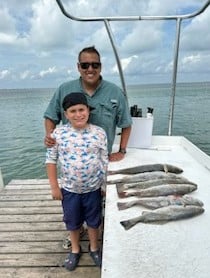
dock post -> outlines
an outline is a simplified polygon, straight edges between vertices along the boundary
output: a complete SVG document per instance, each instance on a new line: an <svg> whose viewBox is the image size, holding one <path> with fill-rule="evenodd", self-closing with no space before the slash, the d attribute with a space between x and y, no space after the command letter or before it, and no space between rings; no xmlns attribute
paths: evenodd
<svg viewBox="0 0 210 278"><path fill-rule="evenodd" d="M4 184L2 175L1 168L0 169L0 189L4 187Z"/></svg>

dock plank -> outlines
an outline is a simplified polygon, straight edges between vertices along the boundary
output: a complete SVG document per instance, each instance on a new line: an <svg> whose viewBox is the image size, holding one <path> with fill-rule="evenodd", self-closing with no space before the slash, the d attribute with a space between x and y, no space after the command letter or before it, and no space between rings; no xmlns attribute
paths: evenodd
<svg viewBox="0 0 210 278"><path fill-rule="evenodd" d="M63 266L64 261L69 251L62 248L62 244L63 240L68 234L62 219L63 218L61 202L52 200L48 180L31 179L29 180L13 180L5 187L0 192L0 278L17 278L21 277L28 278L53 278L57 277L62 278L68 277L87 278L98 278L102 275L100 269L95 266L88 253L88 239L86 234L81 240L81 244L83 253L78 268L72 272L67 271Z"/></svg>
<svg viewBox="0 0 210 278"><path fill-rule="evenodd" d="M60 206L60 201L44 200L27 200L23 201L21 200L11 201L13 202L6 200L1 200L0 204L0 208L6 207L4 208L15 207L51 207Z"/></svg>
<svg viewBox="0 0 210 278"><path fill-rule="evenodd" d="M49 214L25 215L1 215L0 213L0 223L8 223L15 222L13 223L24 222L54 222L61 221L62 219L62 214Z"/></svg>
<svg viewBox="0 0 210 278"><path fill-rule="evenodd" d="M46 267L32 268L28 267L24 268L4 268L5 273L0 273L0 278L12 278L16 277L27 278L65 278L69 277L74 278L78 278L82 277L89 278L96 278L100 277L100 271L98 268L94 267L83 267L79 266L76 270L70 273L66 273L66 270L62 267Z"/></svg>
<svg viewBox="0 0 210 278"><path fill-rule="evenodd" d="M45 241L45 243L37 241L24 241L20 242L16 241L17 242L11 241L0 242L0 254L10 254L12 249L12 254L24 254L41 253L45 253L47 254L52 252L55 253L68 253L68 250L63 249L62 244L62 240L58 241L58 240L53 241L54 240L49 241ZM88 247L89 243L88 240L82 240L82 244L81 242L83 252L88 252Z"/></svg>
<svg viewBox="0 0 210 278"><path fill-rule="evenodd" d="M22 223L0 223L0 232L5 232L10 231L8 232L17 231L51 231L62 231L62 230L66 231L65 225L63 223L59 222L37 222L24 222Z"/></svg>

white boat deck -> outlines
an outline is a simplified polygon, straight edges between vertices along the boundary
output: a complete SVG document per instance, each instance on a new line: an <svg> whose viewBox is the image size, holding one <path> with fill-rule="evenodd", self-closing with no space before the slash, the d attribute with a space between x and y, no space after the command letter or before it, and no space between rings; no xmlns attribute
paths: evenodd
<svg viewBox="0 0 210 278"><path fill-rule="evenodd" d="M175 278L209 278L210 272L210 204L209 200L210 196L210 157L197 148L183 137L166 137L153 136L151 149L129 149L125 159L121 162L111 163L109 167L110 170L129 167L143 164L166 163L178 166L184 170L181 175L198 184L197 190L191 194L204 202L204 214L188 219L170 222L163 225L145 224L139 223L129 230L124 230L120 223L121 220L125 220L140 215L142 211L147 209L139 206L133 207L126 210L119 211L117 207L117 202L130 200L135 197L131 197L124 199L119 199L117 194L115 185L107 185L105 220L103 251L102 278L120 278L124 277L139 278Z"/></svg>

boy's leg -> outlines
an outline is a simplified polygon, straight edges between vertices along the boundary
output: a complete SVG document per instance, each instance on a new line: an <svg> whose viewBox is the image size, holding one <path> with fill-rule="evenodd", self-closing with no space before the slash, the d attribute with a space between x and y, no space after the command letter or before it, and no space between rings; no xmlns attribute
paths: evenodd
<svg viewBox="0 0 210 278"><path fill-rule="evenodd" d="M89 253L94 262L96 266L101 267L102 263L102 256L101 251L98 245L98 243L99 229L93 229L95 228L88 227L88 233L90 242L89 249Z"/></svg>
<svg viewBox="0 0 210 278"><path fill-rule="evenodd" d="M95 229L90 227L88 227L88 233L90 244L90 251L95 251L99 249L98 245L99 233L99 229Z"/></svg>
<svg viewBox="0 0 210 278"><path fill-rule="evenodd" d="M80 238L80 229L77 230L71 231L70 230L71 245L71 249L72 253L79 253L80 251L80 244L79 246Z"/></svg>

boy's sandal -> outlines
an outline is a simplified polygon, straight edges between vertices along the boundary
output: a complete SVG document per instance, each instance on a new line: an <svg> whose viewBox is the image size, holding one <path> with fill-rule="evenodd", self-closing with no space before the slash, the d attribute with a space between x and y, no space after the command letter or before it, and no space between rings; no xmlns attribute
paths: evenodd
<svg viewBox="0 0 210 278"><path fill-rule="evenodd" d="M90 245L89 248L89 253L94 262L96 266L101 267L102 263L102 257L100 249L99 249L96 251L91 251L90 249Z"/></svg>
<svg viewBox="0 0 210 278"><path fill-rule="evenodd" d="M80 252L78 253L74 253L70 252L68 256L65 260L64 262L64 266L67 270L72 271L76 268L79 262L80 258L82 254L82 251L80 246Z"/></svg>

